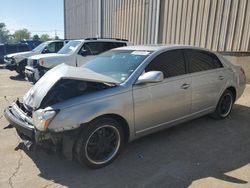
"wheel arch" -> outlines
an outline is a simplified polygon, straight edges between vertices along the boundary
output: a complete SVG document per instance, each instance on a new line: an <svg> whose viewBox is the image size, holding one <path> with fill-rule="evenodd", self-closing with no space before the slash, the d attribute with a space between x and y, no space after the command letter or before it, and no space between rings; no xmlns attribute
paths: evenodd
<svg viewBox="0 0 250 188"><path fill-rule="evenodd" d="M108 114L104 114L97 117L90 121L94 121L98 119L105 118L111 118L115 120L120 123L121 123L122 128L124 133L125 143L128 143L130 136L130 132L129 125L125 118L124 118L121 116L117 114L113 114L112 113Z"/></svg>
<svg viewBox="0 0 250 188"><path fill-rule="evenodd" d="M224 92L227 90L231 91L233 95L234 99L234 102L236 100L237 92L235 88L236 87L230 86L226 88Z"/></svg>

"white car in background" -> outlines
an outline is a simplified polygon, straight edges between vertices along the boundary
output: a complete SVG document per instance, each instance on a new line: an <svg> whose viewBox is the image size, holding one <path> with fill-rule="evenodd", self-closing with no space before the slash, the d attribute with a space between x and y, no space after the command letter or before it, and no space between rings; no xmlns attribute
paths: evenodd
<svg viewBox="0 0 250 188"><path fill-rule="evenodd" d="M32 50L27 52L22 52L9 54L4 57L4 61L6 69L8 69L12 71L14 70L22 76L26 75L24 73L25 67L27 64L27 58L28 58L34 55L41 54L55 53L59 51L68 41L64 40L53 40L51 41L47 41L42 43Z"/></svg>
<svg viewBox="0 0 250 188"><path fill-rule="evenodd" d="M76 67L80 66L88 61L95 56L103 52L107 51L111 49L128 45L128 41L123 39L96 38L85 38L87 39L73 40L71 41L55 54L42 54L33 56L28 59L28 64L25 68L25 72L26 76L29 81L34 83L40 79L48 70L60 64L64 63L71 66L76 66Z"/></svg>

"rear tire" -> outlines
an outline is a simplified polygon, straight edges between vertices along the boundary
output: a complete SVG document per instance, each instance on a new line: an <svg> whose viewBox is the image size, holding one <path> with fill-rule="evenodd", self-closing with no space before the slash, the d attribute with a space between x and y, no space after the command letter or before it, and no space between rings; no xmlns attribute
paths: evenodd
<svg viewBox="0 0 250 188"><path fill-rule="evenodd" d="M124 136L122 128L120 124L115 120L111 118L100 118L91 122L83 128L82 132L76 142L75 149L75 157L79 163L84 164L91 168L100 168L105 166L109 164L118 156L122 149L124 145Z"/></svg>
<svg viewBox="0 0 250 188"><path fill-rule="evenodd" d="M230 114L234 103L234 97L233 93L229 90L226 90L222 95L217 105L215 112L212 114L210 115L215 119L223 119L227 118Z"/></svg>

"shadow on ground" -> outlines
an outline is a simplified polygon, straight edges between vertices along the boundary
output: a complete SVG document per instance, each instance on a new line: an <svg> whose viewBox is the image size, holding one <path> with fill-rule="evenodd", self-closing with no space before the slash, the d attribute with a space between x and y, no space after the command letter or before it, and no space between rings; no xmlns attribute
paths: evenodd
<svg viewBox="0 0 250 188"><path fill-rule="evenodd" d="M55 155L48 155L41 151L31 152L24 150L35 163L40 171L40 176L48 180L51 180L64 186L71 187L83 186L84 187L150 187L187 187L194 181L202 178L211 177L238 184L246 184L247 181L228 176L225 173L239 168L250 163L250 108L240 105L236 105L231 115L228 119L219 121L204 117L166 130L143 138L128 144L123 153L117 159L114 163L102 169L92 170L86 167L82 167L75 162L67 161Z"/></svg>
<svg viewBox="0 0 250 188"><path fill-rule="evenodd" d="M13 80L22 81L26 81L25 77L18 74L14 76L10 76L10 79Z"/></svg>

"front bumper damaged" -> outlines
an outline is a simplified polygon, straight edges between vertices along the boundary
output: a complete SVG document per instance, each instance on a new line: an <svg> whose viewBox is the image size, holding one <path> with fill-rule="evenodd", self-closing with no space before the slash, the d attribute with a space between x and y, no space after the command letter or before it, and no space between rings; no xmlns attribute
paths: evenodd
<svg viewBox="0 0 250 188"><path fill-rule="evenodd" d="M28 150L39 147L44 149L50 152L56 153L58 151L62 153L66 159L71 160L73 159L73 146L76 139L76 134L77 136L79 132L78 130L70 131L66 131L62 133L49 132L43 132L39 131L35 128L33 124L32 119L23 109L23 104L17 101L10 106L5 109L4 111L4 115L8 122L16 129L17 133L19 136L23 141Z"/></svg>
<svg viewBox="0 0 250 188"><path fill-rule="evenodd" d="M9 59L5 58L4 60L5 68L11 71L13 71L17 69L17 64L13 58L7 58Z"/></svg>
<svg viewBox="0 0 250 188"><path fill-rule="evenodd" d="M15 127L18 133L21 138L27 140L34 141L35 137L35 131L34 127L32 123L32 119L29 117L27 115L18 105L18 103L12 103L14 104L10 106L5 109L4 114L5 117L11 125Z"/></svg>

